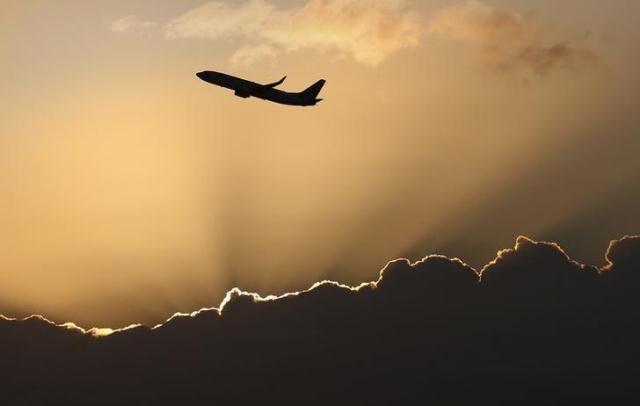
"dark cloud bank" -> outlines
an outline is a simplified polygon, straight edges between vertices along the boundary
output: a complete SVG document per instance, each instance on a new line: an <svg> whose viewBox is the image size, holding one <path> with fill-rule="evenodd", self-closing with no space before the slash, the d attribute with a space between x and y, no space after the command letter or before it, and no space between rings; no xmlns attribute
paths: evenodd
<svg viewBox="0 0 640 406"><path fill-rule="evenodd" d="M321 283L306 291L269 301L234 289L219 309L204 310L189 316L175 316L157 328L137 327L98 338L79 329L57 326L38 316L19 321L0 318L1 386L2 405L77 404L109 405L258 403L263 404L510 404L638 404L637 386L640 375L640 237L627 237L610 243L603 268L586 266L571 260L556 244L534 242L521 236L513 249L503 251L479 273L459 260L434 255L414 264L402 259L388 263L377 282L351 288L332 283Z"/></svg>

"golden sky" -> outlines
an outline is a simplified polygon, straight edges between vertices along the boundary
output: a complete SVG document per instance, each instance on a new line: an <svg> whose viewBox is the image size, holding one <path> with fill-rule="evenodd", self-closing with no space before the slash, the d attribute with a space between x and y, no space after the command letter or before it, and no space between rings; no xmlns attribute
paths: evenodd
<svg viewBox="0 0 640 406"><path fill-rule="evenodd" d="M12 316L36 313L89 325L120 327L137 321L153 324L176 312L217 304L227 289L234 286L267 294L303 288L324 277L346 282L372 281L386 261L401 256L417 259L432 252L460 257L478 267L520 235L561 242L576 259L599 262L607 240L639 231L640 120L637 116L640 50L640 3L634 0L533 0L474 1L330 0L168 1L4 0L0 5L0 242L0 312ZM312 108L293 108L240 97L196 79L195 71L219 70L266 84L288 75L281 89L297 91L324 77L323 102Z"/></svg>

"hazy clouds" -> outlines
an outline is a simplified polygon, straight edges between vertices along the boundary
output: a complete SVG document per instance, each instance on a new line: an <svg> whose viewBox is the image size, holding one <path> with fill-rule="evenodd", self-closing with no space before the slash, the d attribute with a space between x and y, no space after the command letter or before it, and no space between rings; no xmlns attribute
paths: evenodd
<svg viewBox="0 0 640 406"><path fill-rule="evenodd" d="M280 54L306 50L312 50L333 58L346 56L373 67L400 50L416 47L422 38L449 40L462 43L478 54L482 63L496 70L534 74L542 76L559 69L578 69L595 64L600 58L585 42L560 32L531 13L495 7L487 3L473 0L446 6L428 13L411 3L401 0L311 0L299 2L294 6L285 7L267 0L249 0L240 2L218 1L206 2L167 22L162 29L168 39L192 39L216 41L233 41L237 46L230 58L231 65L248 66L260 63L273 64ZM157 23L143 20L133 14L113 21L110 26L113 31L141 33L157 27Z"/></svg>
<svg viewBox="0 0 640 406"><path fill-rule="evenodd" d="M231 60L240 63L255 62L272 58L276 52L291 52L308 49L326 53L349 56L360 62L371 65L377 65L394 52L417 45L420 34L420 25L416 15L406 7L404 1L394 0L369 1L357 0L312 0L291 8L279 8L265 0L251 0L246 2L236 3L215 1L206 3L175 19L166 26L166 33L169 38L194 38L215 40L239 36L254 45L239 49Z"/></svg>
<svg viewBox="0 0 640 406"><path fill-rule="evenodd" d="M112 31L120 33L135 33L140 34L148 30L156 27L157 25L155 22L142 20L135 15L129 15L117 19L112 21L109 26Z"/></svg>
<svg viewBox="0 0 640 406"><path fill-rule="evenodd" d="M596 53L586 46L561 36L551 28L545 26L532 15L509 10L498 9L477 0L447 7L437 13L429 24L429 32L434 36L466 44L479 53L483 63L494 69L505 71L527 72L541 75L545 75L559 68L581 68L594 64L598 59Z"/></svg>
<svg viewBox="0 0 640 406"><path fill-rule="evenodd" d="M233 65L240 66L250 66L259 63L274 64L277 58L278 52L272 46L265 44L259 44L261 45L248 46L244 46L238 49L231 57L230 61Z"/></svg>

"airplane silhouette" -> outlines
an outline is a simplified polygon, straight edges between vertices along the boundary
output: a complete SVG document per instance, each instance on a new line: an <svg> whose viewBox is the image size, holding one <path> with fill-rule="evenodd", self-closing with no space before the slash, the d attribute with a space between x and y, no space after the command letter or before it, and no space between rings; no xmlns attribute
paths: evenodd
<svg viewBox="0 0 640 406"><path fill-rule="evenodd" d="M268 84L260 84L233 76L213 71L202 71L195 74L201 79L209 83L233 90L235 95L242 98L255 97L281 104L299 106L312 106L323 100L316 98L325 83L325 80L320 80L301 92L287 92L274 88L284 82L286 76L276 82Z"/></svg>

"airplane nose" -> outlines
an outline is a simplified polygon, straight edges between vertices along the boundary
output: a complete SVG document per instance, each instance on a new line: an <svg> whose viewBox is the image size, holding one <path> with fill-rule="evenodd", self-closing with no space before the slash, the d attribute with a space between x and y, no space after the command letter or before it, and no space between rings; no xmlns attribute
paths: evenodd
<svg viewBox="0 0 640 406"><path fill-rule="evenodd" d="M203 72L197 72L196 75L198 78L203 79L204 79L205 73L205 71L201 71Z"/></svg>

